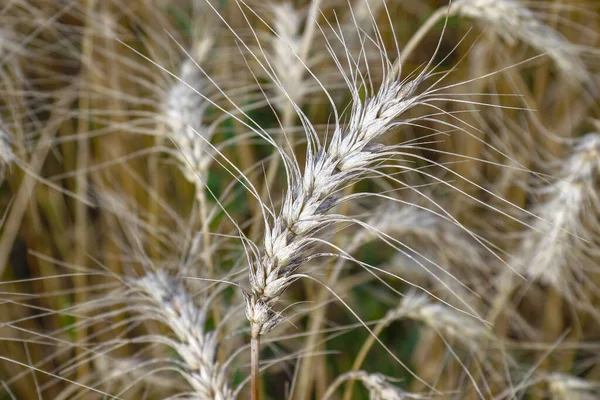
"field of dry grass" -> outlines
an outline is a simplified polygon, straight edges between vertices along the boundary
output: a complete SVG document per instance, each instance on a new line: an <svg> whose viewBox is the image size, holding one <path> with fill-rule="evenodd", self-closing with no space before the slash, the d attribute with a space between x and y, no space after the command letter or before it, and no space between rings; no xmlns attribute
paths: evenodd
<svg viewBox="0 0 600 400"><path fill-rule="evenodd" d="M343 400L458 399L600 400L600 4L593 0L322 0L2 0L0 8L0 400L58 399Z"/></svg>

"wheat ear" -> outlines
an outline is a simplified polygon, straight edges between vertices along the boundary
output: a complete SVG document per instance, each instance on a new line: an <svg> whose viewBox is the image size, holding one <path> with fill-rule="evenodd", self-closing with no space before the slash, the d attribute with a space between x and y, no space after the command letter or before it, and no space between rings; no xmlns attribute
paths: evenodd
<svg viewBox="0 0 600 400"><path fill-rule="evenodd" d="M590 82L591 76L581 58L582 49L565 38L562 34L552 27L544 23L540 15L526 7L521 0L456 0L448 7L444 6L436 10L411 38L402 51L403 60L407 59L425 36L436 24L442 18L458 15L463 17L472 18L495 29L511 44L515 43L515 39L518 39L551 58L565 77L572 82L585 83Z"/></svg>
<svg viewBox="0 0 600 400"><path fill-rule="evenodd" d="M600 229L599 215L600 199L597 192L597 180L600 175L600 134L591 133L581 138L569 156L558 164L560 170L557 181L539 188L537 192L542 199L534 210L541 218L534 222L534 229L526 234L517 263L525 275L536 281L551 285L569 298L578 291L568 286L573 282L589 282L588 274L597 270L593 258L594 249Z"/></svg>
<svg viewBox="0 0 600 400"><path fill-rule="evenodd" d="M2 183L4 179L6 169L10 167L16 160L16 156L13 152L10 137L7 132L2 125L2 121L0 121L0 183Z"/></svg>
<svg viewBox="0 0 600 400"><path fill-rule="evenodd" d="M228 382L226 370L217 361L218 331L205 331L208 303L201 308L196 305L194 300L180 282L168 276L166 272L160 270L156 272L150 272L145 276L139 279L131 279L131 287L142 295L150 306L148 310L148 317L162 322L172 330L178 340L163 338L164 342L168 344L182 357L185 367L180 371L184 377L195 391L197 400L233 400L234 396Z"/></svg>
<svg viewBox="0 0 600 400"><path fill-rule="evenodd" d="M327 400L332 397L336 390L343 382L350 381L358 381L362 382L369 392L369 400L397 400L424 399L425 397L420 395L408 393L389 383L389 379L384 375L377 373L370 373L360 370L347 372L337 377L335 381L331 384L323 396L323 400Z"/></svg>

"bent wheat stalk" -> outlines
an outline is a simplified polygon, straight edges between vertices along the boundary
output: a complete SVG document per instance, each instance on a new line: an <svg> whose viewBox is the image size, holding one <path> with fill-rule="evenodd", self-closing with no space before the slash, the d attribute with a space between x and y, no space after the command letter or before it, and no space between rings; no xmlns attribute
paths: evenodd
<svg viewBox="0 0 600 400"><path fill-rule="evenodd" d="M436 10L411 38L402 50L402 60L408 59L421 41L432 28L444 17L459 16L472 18L493 28L512 45L516 38L550 57L567 79L573 82L582 83L590 81L590 74L580 56L582 52L581 47L570 42L557 30L543 22L540 15L529 9L519 0L456 0L449 7L445 6ZM395 67L400 67L399 62Z"/></svg>

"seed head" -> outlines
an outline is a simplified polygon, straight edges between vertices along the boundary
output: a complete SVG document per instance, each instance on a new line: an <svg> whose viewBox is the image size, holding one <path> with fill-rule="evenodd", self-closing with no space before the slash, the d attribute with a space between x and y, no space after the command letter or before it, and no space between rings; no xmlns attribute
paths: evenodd
<svg viewBox="0 0 600 400"><path fill-rule="evenodd" d="M4 130L0 120L0 183L4 180L6 166L10 167L10 165L16 161L16 157L12 150L10 138L6 131Z"/></svg>
<svg viewBox="0 0 600 400"><path fill-rule="evenodd" d="M560 163L559 180L541 187L538 192L543 198L534 211L539 217L533 224L534 229L528 232L523 242L519 258L515 263L527 275L533 279L553 286L567 295L571 291L568 284L580 281L587 281L586 274L594 264L589 255L600 232L598 224L600 198L597 193L597 187L600 169L600 135L594 133L584 136L574 148L572 154Z"/></svg>
<svg viewBox="0 0 600 400"><path fill-rule="evenodd" d="M308 84L305 80L306 70L306 66L302 63L309 61L298 59L301 55L303 38L301 32L305 18L301 14L290 2L284 2L271 5L273 21L273 29L276 34L270 34L268 38L270 49L268 56L269 62L273 69L276 78L282 89L293 103L301 105L304 101L304 98ZM285 102L275 102L274 104L280 111L283 110Z"/></svg>
<svg viewBox="0 0 600 400"><path fill-rule="evenodd" d="M558 31L544 23L540 15L525 7L521 0L457 0L453 4L450 12L475 19L495 28L505 38L511 43L517 38L539 51L547 54L556 64L559 69L568 78L576 82L584 82L589 81L590 75L581 59L579 47L570 42Z"/></svg>
<svg viewBox="0 0 600 400"><path fill-rule="evenodd" d="M549 390L552 400L592 400L600 397L600 384L596 382L590 382L580 378L560 373L553 373L546 378L549 386Z"/></svg>
<svg viewBox="0 0 600 400"><path fill-rule="evenodd" d="M424 77L420 75L416 80L405 82L399 82L391 78L387 79L376 94L362 101L357 90L353 93L354 99L348 125L344 127L337 123L330 144L309 146L307 153L304 173L300 173L300 168L294 164L288 165L288 170L293 171L280 213L265 231L263 255L255 261L249 267L249 279L254 300L247 305L268 305L275 301L296 278L294 274L307 259L308 253L315 245L314 236L336 220L327 216L327 211L339 203L338 193L343 187L362 178L371 166L385 154L385 147L374 142L399 123L395 118L420 103L420 98L415 89ZM254 316L256 312L247 310L247 315Z"/></svg>
<svg viewBox="0 0 600 400"><path fill-rule="evenodd" d="M195 301L178 281L169 277L165 272L160 271L149 273L143 278L131 281L131 287L143 297L150 306L149 318L158 319L170 328L178 340L167 338L163 340L170 344L184 360L186 368L181 372L186 379L201 399L222 400L234 399L233 394L228 384L226 373L216 360L216 355L218 342L216 332L205 330L206 316L206 304L203 309L196 306Z"/></svg>
<svg viewBox="0 0 600 400"><path fill-rule="evenodd" d="M204 114L208 104L200 94L205 90L204 75L198 67L196 60L187 59L182 63L179 80L169 89L165 107L166 122L170 132L170 136L178 149L181 168L187 180L195 184L198 191L203 190L206 173L213 158L207 153L209 149L208 143L214 132L204 125ZM195 44L194 49L195 56L205 57L212 43L211 39L206 39Z"/></svg>
<svg viewBox="0 0 600 400"><path fill-rule="evenodd" d="M395 320L403 316L420 321L441 333L445 334L458 340L469 347L475 347L490 338L491 334L480 321L459 312L444 304L432 302L430 298L425 294L413 293L409 293L403 299L399 307L395 310L389 312L397 314Z"/></svg>
<svg viewBox="0 0 600 400"><path fill-rule="evenodd" d="M362 383L369 392L369 400L399 400L420 399L425 397L419 395L408 393L389 383L389 378L382 374L378 373L370 373L360 370L362 371L350 371L338 377L337 382L341 382L349 380L357 380L362 382Z"/></svg>

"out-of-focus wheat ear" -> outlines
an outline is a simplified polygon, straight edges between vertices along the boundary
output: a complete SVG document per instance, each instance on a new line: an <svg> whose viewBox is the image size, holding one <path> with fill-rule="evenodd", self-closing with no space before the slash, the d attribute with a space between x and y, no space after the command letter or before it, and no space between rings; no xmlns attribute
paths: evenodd
<svg viewBox="0 0 600 400"><path fill-rule="evenodd" d="M397 400L420 399L428 398L424 395L414 394L404 391L388 382L391 380L383 374L375 373L370 373L360 370L347 372L339 376L334 380L325 393L322 400L328 400L333 396L340 385L347 381L351 382L356 381L360 381L369 392L369 400Z"/></svg>
<svg viewBox="0 0 600 400"><path fill-rule="evenodd" d="M310 75L311 68L317 63L319 57L311 55L311 49L314 44L317 21L319 17L321 0L314 0L307 9L296 8L289 0L281 3L269 3L270 25L266 26L267 32L257 32L251 27L257 43L251 51L253 56L260 64L260 75L272 81L275 88L266 94L268 102L274 106L281 115L280 121L284 130L292 127L296 118L297 110L304 105L308 93L311 86ZM260 16L250 8L250 12L254 14L264 22ZM283 138L289 141L293 138Z"/></svg>
<svg viewBox="0 0 600 400"><path fill-rule="evenodd" d="M518 288L525 290L531 286L531 295L537 294L544 300L534 306L545 313L540 333L548 341L553 341L562 336L567 321L560 310L569 307L595 319L597 324L600 316L594 304L600 296L597 280L600 272L597 262L599 252L600 218L600 199L597 192L600 167L600 134L591 133L578 138L566 158L553 160L543 167L557 178L549 183L547 178L532 187L531 191L534 201L532 210L539 218L531 224L531 228L522 233L522 239L513 254L510 263L528 280L519 285L514 276L500 276L499 297L495 300L493 318L499 315ZM551 363L549 359L544 359L539 366L543 370L549 370Z"/></svg>
<svg viewBox="0 0 600 400"><path fill-rule="evenodd" d="M373 329L374 335L367 338L356 357L351 370L357 372L361 367L375 341L374 337L378 336L385 328L395 321L403 319L410 319L419 321L431 328L443 337L455 340L481 357L488 348L494 345L492 332L482 322L444 304L433 302L429 295L412 290L406 294L398 306L389 310ZM351 381L347 385L344 396L344 400L352 399L353 385ZM464 367L466 373L469 374L468 370ZM446 342L447 347L451 346ZM422 368L426 366L418 366Z"/></svg>
<svg viewBox="0 0 600 400"><path fill-rule="evenodd" d="M267 45L264 51L259 40L259 48L255 53L264 55L264 62L260 71L261 75L272 81L275 89L266 94L268 103L273 105L279 114L279 119L283 133L277 141L278 145L289 150L293 155L295 144L294 136L288 136L297 118L297 110L304 105L311 86L308 73L317 61L317 57L311 54L311 49L313 44L315 29L319 15L321 0L313 0L307 10L298 9L291 3L287 1L280 3L270 3L271 25L263 40ZM280 166L280 157L275 157L271 161L267 170L265 182L261 191L261 198L265 198L269 195L271 188ZM250 233L250 237L258 236L260 224L255 224ZM259 215L261 210L258 204L254 211L254 215Z"/></svg>
<svg viewBox="0 0 600 400"><path fill-rule="evenodd" d="M165 271L159 270L155 272L149 272L144 276L138 279L131 279L129 283L133 290L137 292L149 307L142 308L142 312L146 314L148 318L162 322L174 333L176 339L164 337L159 341L165 343L177 352L184 362L176 367L195 392L197 399L222 400L235 399L227 375L227 368L217 362L217 353L219 334L218 330L209 331L205 328L210 301L206 301L202 307L197 306L195 301L178 279L170 277Z"/></svg>
<svg viewBox="0 0 600 400"><path fill-rule="evenodd" d="M195 43L192 53L182 62L178 79L168 91L164 107L165 120L169 130L169 137L176 146L180 156L180 163L181 169L186 179L196 186L197 194L204 190L207 171L212 159L209 153L210 148L209 143L215 131L204 124L204 115L209 104L198 94L206 90L204 73L199 67L212 45L213 39L209 37Z"/></svg>
<svg viewBox="0 0 600 400"><path fill-rule="evenodd" d="M578 305L585 304L587 295L598 296L598 288L594 286L593 279L600 271L595 261L599 251L598 238L600 234L600 199L598 195L598 180L600 176L600 134L590 133L579 139L569 156L563 160L552 163L549 167L557 170L558 181L536 188L535 193L541 198L533 210L540 218L532 223L534 228L526 232L514 264L519 267L523 274L536 281L552 286L568 299Z"/></svg>
<svg viewBox="0 0 600 400"><path fill-rule="evenodd" d="M206 184L208 177L208 171L213 159L212 150L210 142L214 133L214 127L204 125L204 115L209 104L200 94L206 90L206 85L204 72L200 67L206 59L214 42L214 37L207 31L204 36L196 40L193 46L191 54L183 61L177 82L168 91L165 107L166 121L171 139L177 148L180 162L180 167L186 179L195 186L196 198L199 204L203 235L203 247L205 262L209 272L209 276L213 276L214 266L211 251L208 209L206 194Z"/></svg>
<svg viewBox="0 0 600 400"><path fill-rule="evenodd" d="M452 3L449 14L462 16L474 19L481 22L487 26L495 28L511 45L518 39L540 52L548 55L554 62L565 78L577 83L591 83L591 75L581 57L583 51L581 47L571 42L555 29L543 22L543 16L526 7L524 2L520 0L457 0Z"/></svg>
<svg viewBox="0 0 600 400"><path fill-rule="evenodd" d="M364 30L367 32L373 29L375 22L374 20L384 6L384 0L355 0L350 9L351 15L350 20L354 20L358 28ZM350 21L351 24L354 25L354 23Z"/></svg>
<svg viewBox="0 0 600 400"><path fill-rule="evenodd" d="M383 265L383 269L397 276L408 285L421 290L426 290L438 300L474 316L479 313L475 305L481 303L481 295L485 290L494 260L490 260L489 250L474 239L477 235L440 214L414 203L404 200L399 204L390 198L390 203L374 209L373 216L361 224L361 228L344 247L351 250L372 240L379 239L396 251L395 255ZM339 260L335 267L333 279L340 274L344 260ZM335 287L335 279L326 282L328 286ZM365 273L363 279L374 279L372 275Z"/></svg>
<svg viewBox="0 0 600 400"><path fill-rule="evenodd" d="M396 311L396 318L406 318L420 322L433 331L440 337L449 353L450 357L455 359L479 396L483 398L487 397L481 392L487 387L487 381L493 381L503 374L494 372L493 366L486 367L486 358L492 359L495 355L491 350L500 350L501 357L504 357L502 351L502 343L494 336L489 327L483 321L478 320L442 303L432 301L431 297L421 293L408 293L402 300ZM419 371L432 371L432 376L437 376L444 367L440 367L439 360L425 360L421 358L421 362L416 361L419 366ZM481 377L486 383L479 384L477 374L466 364L481 363L477 370L482 367L485 371ZM467 349L469 353L463 361L460 354L455 351L451 342L459 343L463 349ZM420 372L426 376L431 375L424 372Z"/></svg>
<svg viewBox="0 0 600 400"><path fill-rule="evenodd" d="M0 119L0 184L4 181L6 169L7 171L16 160L16 156L13 152L11 140L9 135L2 125L2 121Z"/></svg>
<svg viewBox="0 0 600 400"><path fill-rule="evenodd" d="M485 247L474 239L477 235L441 214L420 206L416 204L389 204L376 211L371 220L367 221L367 226L375 227L375 231L368 229L362 231L371 236L378 236L377 229L391 236L400 249L388 264L390 271L399 271L402 276L413 276L418 280L428 281L433 286L438 288L444 298L453 303L457 300L462 302L468 301L470 286L482 284L491 272L489 252Z"/></svg>
<svg viewBox="0 0 600 400"><path fill-rule="evenodd" d="M342 52L351 52L356 55L357 52L364 51L364 47L362 41L363 36L367 37L377 29L376 20L378 14L384 6L384 0L357 0L352 3L348 2L349 6L348 12L341 28L341 35L343 38L343 47Z"/></svg>
<svg viewBox="0 0 600 400"><path fill-rule="evenodd" d="M474 19L489 27L494 28L510 44L514 44L517 39L551 58L567 80L573 83L588 85L595 85L591 74L581 56L588 52L594 51L571 42L556 29L545 23L543 15L526 7L525 3L520 0L458 0L451 3L450 7L444 6L435 11L411 38L402 51L403 59L408 58L428 32L433 28L440 19L456 15Z"/></svg>
<svg viewBox="0 0 600 400"><path fill-rule="evenodd" d="M283 92L289 97L289 101L285 98L273 101L273 105L285 116L285 109L290 107L285 105L290 101L300 106L304 103L304 98L309 84L306 80L306 69L311 63L307 60L299 60L303 43L302 29L305 19L300 11L288 2L271 4L270 9L272 16L272 26L273 32L269 33L268 41L269 49L267 56L268 61L272 67L274 75L278 81ZM285 127L291 126L291 121L285 121L288 117L284 117L283 123ZM307 62L307 66L302 64Z"/></svg>
<svg viewBox="0 0 600 400"><path fill-rule="evenodd" d="M475 350L480 349L491 337L491 333L489 329L484 323L462 313L443 304L431 301L430 297L424 294L418 293L408 293L402 300L398 308L393 313L394 318L404 317L419 321L432 328L441 334L445 334L456 339L464 345Z"/></svg>
<svg viewBox="0 0 600 400"><path fill-rule="evenodd" d="M600 398L600 382L591 382L584 379L569 375L560 373L555 373L548 375L545 379L548 385L548 391L551 400L592 400Z"/></svg>

